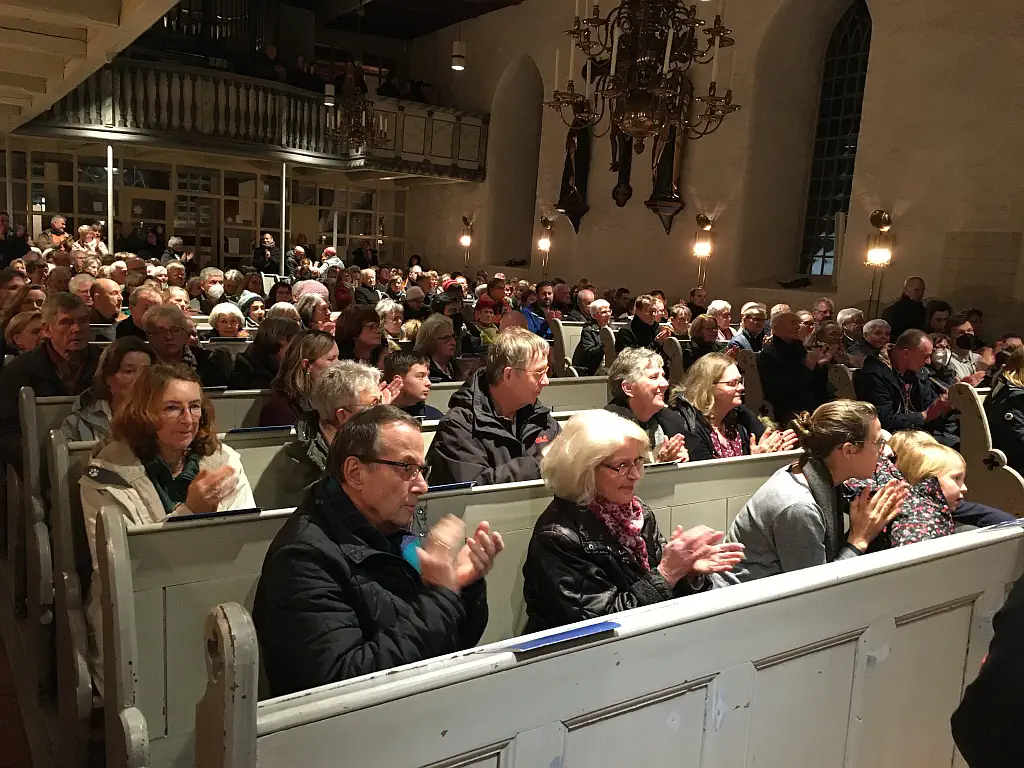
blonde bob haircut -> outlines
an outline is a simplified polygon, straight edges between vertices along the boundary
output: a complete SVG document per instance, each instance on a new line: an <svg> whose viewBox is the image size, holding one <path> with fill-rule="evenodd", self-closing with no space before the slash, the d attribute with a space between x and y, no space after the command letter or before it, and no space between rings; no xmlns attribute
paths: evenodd
<svg viewBox="0 0 1024 768"><path fill-rule="evenodd" d="M923 445L938 444L937 440L929 434L920 430L907 429L896 432L888 439L887 443L893 454L894 461L898 461L901 456L907 455Z"/></svg>
<svg viewBox="0 0 1024 768"><path fill-rule="evenodd" d="M712 418L715 402L715 388L728 368L735 365L735 360L721 353L708 353L699 358L687 371L684 379L671 395L670 400L674 402L679 395L693 406L708 419Z"/></svg>
<svg viewBox="0 0 1024 768"><path fill-rule="evenodd" d="M639 453L646 456L650 448L648 436L640 426L609 411L599 409L585 411L574 416L564 425L561 432L551 444L541 461L540 468L542 479L556 497L584 506L590 504L596 497L595 474L599 466L621 448L631 443L636 445Z"/></svg>
<svg viewBox="0 0 1024 768"><path fill-rule="evenodd" d="M911 446L900 455L897 455L897 467L908 483L915 485L930 477L938 477L943 474L966 470L966 463L963 457L958 452L951 448L936 442L932 444L925 443Z"/></svg>

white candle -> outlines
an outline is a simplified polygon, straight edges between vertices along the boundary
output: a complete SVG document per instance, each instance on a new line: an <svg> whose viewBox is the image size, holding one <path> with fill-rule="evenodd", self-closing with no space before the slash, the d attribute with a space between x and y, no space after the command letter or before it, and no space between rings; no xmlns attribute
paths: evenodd
<svg viewBox="0 0 1024 768"><path fill-rule="evenodd" d="M556 48L555 62L554 73L554 77L553 92L557 92L559 87L560 54L560 49Z"/></svg>
<svg viewBox="0 0 1024 768"><path fill-rule="evenodd" d="M576 73L574 69L575 55L575 42L573 38L570 38L570 47L569 70L569 82L573 81Z"/></svg>
<svg viewBox="0 0 1024 768"><path fill-rule="evenodd" d="M670 28L668 34L665 54L662 74L666 76L668 75L669 71L674 33L674 28Z"/></svg>
<svg viewBox="0 0 1024 768"><path fill-rule="evenodd" d="M580 18L580 0L575 0L574 20Z"/></svg>
<svg viewBox="0 0 1024 768"><path fill-rule="evenodd" d="M719 3L717 15L724 21L725 0L720 0Z"/></svg>
<svg viewBox="0 0 1024 768"><path fill-rule="evenodd" d="M613 32L613 38L611 59L610 72L611 75L615 75L616 71L617 59L621 28L616 25Z"/></svg>
<svg viewBox="0 0 1024 768"><path fill-rule="evenodd" d="M729 92L732 92L734 88L737 60L736 52L734 46L733 51L731 58L731 68L728 89Z"/></svg>
<svg viewBox="0 0 1024 768"><path fill-rule="evenodd" d="M588 56L585 67L585 95L588 102L591 96L591 60Z"/></svg>
<svg viewBox="0 0 1024 768"><path fill-rule="evenodd" d="M716 37L713 58L713 65L711 79L712 82L717 82L720 66L720 46L721 36Z"/></svg>

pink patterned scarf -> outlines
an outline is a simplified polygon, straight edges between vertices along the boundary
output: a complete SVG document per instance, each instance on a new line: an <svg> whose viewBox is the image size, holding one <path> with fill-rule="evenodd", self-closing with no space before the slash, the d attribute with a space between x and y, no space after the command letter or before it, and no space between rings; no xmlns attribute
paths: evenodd
<svg viewBox="0 0 1024 768"><path fill-rule="evenodd" d="M596 499L588 507L603 523L624 548L632 554L645 572L650 570L646 544L641 534L643 523L643 508L639 499L635 497L628 503L623 505L615 504L602 499Z"/></svg>

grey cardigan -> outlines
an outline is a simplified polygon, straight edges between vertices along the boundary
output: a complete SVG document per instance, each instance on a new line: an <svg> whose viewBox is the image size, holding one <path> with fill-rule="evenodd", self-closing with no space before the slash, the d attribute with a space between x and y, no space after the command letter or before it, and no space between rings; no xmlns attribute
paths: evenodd
<svg viewBox="0 0 1024 768"><path fill-rule="evenodd" d="M843 537L844 520L830 475L822 462L810 459L801 472L794 472L794 465L777 470L751 498L735 518L725 540L745 544L745 558L732 572L739 581L748 581L858 556L858 550L846 544Z"/></svg>
<svg viewBox="0 0 1024 768"><path fill-rule="evenodd" d="M112 416L109 402L96 396L91 388L80 394L73 405L72 411L64 420L60 428L62 433L69 442L103 440L110 437Z"/></svg>

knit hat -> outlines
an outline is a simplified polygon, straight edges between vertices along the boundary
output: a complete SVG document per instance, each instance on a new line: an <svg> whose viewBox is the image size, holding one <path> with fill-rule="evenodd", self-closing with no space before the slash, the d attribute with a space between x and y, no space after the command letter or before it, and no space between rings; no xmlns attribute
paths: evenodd
<svg viewBox="0 0 1024 768"><path fill-rule="evenodd" d="M306 294L315 293L328 300L330 295L329 290L325 285L315 280L303 280L294 284L292 288L293 299L297 302L299 298Z"/></svg>
<svg viewBox="0 0 1024 768"><path fill-rule="evenodd" d="M442 290L446 291L452 286L458 286L458 282L453 279L447 279L442 284Z"/></svg>
<svg viewBox="0 0 1024 768"><path fill-rule="evenodd" d="M406 300L421 300L425 298L423 290L416 286L411 286L406 291Z"/></svg>
<svg viewBox="0 0 1024 768"><path fill-rule="evenodd" d="M324 249L323 256L326 260L326 258L336 257L336 250L333 246L329 246Z"/></svg>
<svg viewBox="0 0 1024 768"><path fill-rule="evenodd" d="M476 301L475 310L478 310L487 308L495 310L497 306L496 302L488 295L483 295Z"/></svg>

